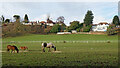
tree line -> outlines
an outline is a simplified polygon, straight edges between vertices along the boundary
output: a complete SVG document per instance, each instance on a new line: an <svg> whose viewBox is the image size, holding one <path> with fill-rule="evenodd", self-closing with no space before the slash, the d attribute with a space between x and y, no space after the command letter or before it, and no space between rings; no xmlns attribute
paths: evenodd
<svg viewBox="0 0 120 68"><path fill-rule="evenodd" d="M5 19L3 15L0 17L0 22L3 24L2 29L3 27L2 31L3 31L2 33L3 37L16 36L22 35L30 33L31 35L31 33L34 34L47 34L51 33L64 32L71 32L72 30L76 30L78 32L87 32L91 31L92 26L94 17L92 11L90 10L89 9L85 15L84 20L84 22L74 21L70 22L70 26L66 26L64 23L65 18L62 16L58 17L56 21L56 24L55 25L51 27L46 25L47 24L42 25L38 25L40 26L36 25L26 26L20 23L23 23L21 22L29 23L30 21L27 14L25 14L24 19L22 22L21 19L19 15L15 15L13 16L15 20L13 23L10 19ZM108 27L107 33L110 34L114 33L116 30L112 28L114 28L119 25L120 25L119 17L116 15L115 15L112 22L112 25L115 25L113 26ZM52 21L50 18L50 16L48 16L47 20L48 22ZM61 22L61 26L60 24ZM9 23L11 24L8 24Z"/></svg>

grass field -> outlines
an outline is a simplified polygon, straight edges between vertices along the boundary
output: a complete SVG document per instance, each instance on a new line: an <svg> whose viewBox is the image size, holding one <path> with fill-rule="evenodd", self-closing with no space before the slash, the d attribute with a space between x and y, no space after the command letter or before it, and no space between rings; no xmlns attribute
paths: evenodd
<svg viewBox="0 0 120 68"><path fill-rule="evenodd" d="M3 51L6 51L6 46L9 44L15 44L18 48L21 46L26 46L29 48L28 51L18 53L14 53L4 52L2 54L2 58L3 66L89 66L87 65L94 66L117 66L118 62L118 37L117 35L113 36L99 35L93 35L77 34L73 34L71 35L31 35L25 36L4 38L3 41L2 45ZM47 48L45 53L42 53L41 48L41 42L34 42L37 41L43 41L52 42L56 45L58 51L62 51L57 53L53 52L47 52ZM80 41L88 41L86 42L78 42ZM107 43L108 39L110 42L111 43ZM65 41L69 41L65 43L62 42ZM55 41L61 41L59 42L54 42ZM14 42L9 42L11 41L16 41ZM26 42L27 41L29 42ZM95 42L92 42L93 41Z"/></svg>

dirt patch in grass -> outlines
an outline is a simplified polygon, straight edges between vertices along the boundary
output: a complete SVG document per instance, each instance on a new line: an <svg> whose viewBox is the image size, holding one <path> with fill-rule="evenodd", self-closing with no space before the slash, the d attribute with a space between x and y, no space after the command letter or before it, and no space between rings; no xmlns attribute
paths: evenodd
<svg viewBox="0 0 120 68"><path fill-rule="evenodd" d="M0 53L4 53L8 51L1 51L0 49ZM28 51L18 51L21 52L30 52ZM16 51L15 52L16 54ZM14 53L14 52L13 51L13 53Z"/></svg>
<svg viewBox="0 0 120 68"><path fill-rule="evenodd" d="M54 53L61 53L63 51L51 51Z"/></svg>
<svg viewBox="0 0 120 68"><path fill-rule="evenodd" d="M8 52L6 51L4 51L0 50L0 53L4 52Z"/></svg>

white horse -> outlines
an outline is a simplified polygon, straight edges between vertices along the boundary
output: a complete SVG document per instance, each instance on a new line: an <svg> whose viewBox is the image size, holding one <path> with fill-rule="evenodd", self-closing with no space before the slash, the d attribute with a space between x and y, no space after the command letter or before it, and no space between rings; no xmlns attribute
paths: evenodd
<svg viewBox="0 0 120 68"><path fill-rule="evenodd" d="M54 51L56 51L56 46L55 48L54 44L50 43L45 43L47 42L43 43L42 44L42 49L44 53L45 51L45 47L50 49L47 51L50 52L52 47L53 49L54 47Z"/></svg>

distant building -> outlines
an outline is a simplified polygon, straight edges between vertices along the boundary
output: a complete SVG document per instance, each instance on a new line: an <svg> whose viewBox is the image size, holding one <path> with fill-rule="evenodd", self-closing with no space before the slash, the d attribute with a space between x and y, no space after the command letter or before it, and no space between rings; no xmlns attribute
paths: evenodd
<svg viewBox="0 0 120 68"><path fill-rule="evenodd" d="M73 33L77 33L77 31L75 30L70 31Z"/></svg>
<svg viewBox="0 0 120 68"><path fill-rule="evenodd" d="M38 22L37 25L43 25L47 23L44 21L40 21L42 22Z"/></svg>
<svg viewBox="0 0 120 68"><path fill-rule="evenodd" d="M39 22L40 21L36 22L38 21L31 21L28 23L22 22L23 25L41 25L54 26L56 24L57 24L61 25L65 23L61 22L63 23L54 22L48 18L47 21L48 22L43 21Z"/></svg>
<svg viewBox="0 0 120 68"><path fill-rule="evenodd" d="M37 25L37 22L36 21L32 21L28 23L23 22L22 24L25 25Z"/></svg>
<svg viewBox="0 0 120 68"><path fill-rule="evenodd" d="M37 23L38 22L34 21L29 22L33 24L31 25L37 25Z"/></svg>
<svg viewBox="0 0 120 68"><path fill-rule="evenodd" d="M54 22L50 22L46 23L46 25L50 26L54 26Z"/></svg>
<svg viewBox="0 0 120 68"><path fill-rule="evenodd" d="M32 25L32 23L24 23L24 22L21 24L26 25Z"/></svg>
<svg viewBox="0 0 120 68"><path fill-rule="evenodd" d="M47 21L46 25L53 26L54 26L55 23L51 20L48 18Z"/></svg>
<svg viewBox="0 0 120 68"><path fill-rule="evenodd" d="M56 33L61 35L64 34L71 34L71 32L60 32Z"/></svg>
<svg viewBox="0 0 120 68"><path fill-rule="evenodd" d="M107 27L110 25L106 22L101 22L98 24L93 24L92 27L92 31L107 31Z"/></svg>

